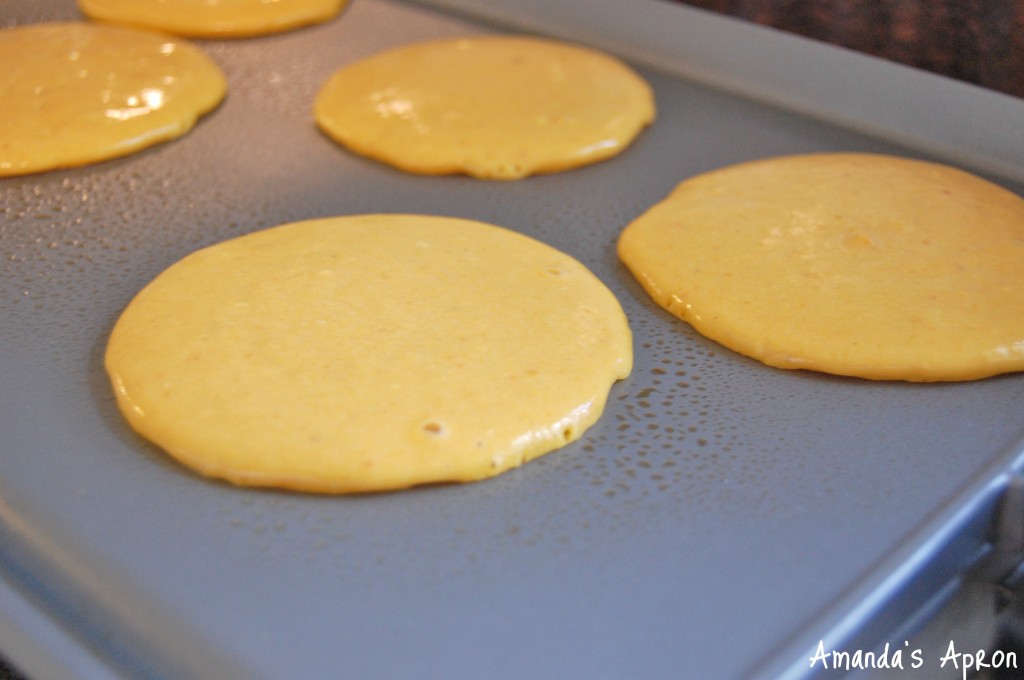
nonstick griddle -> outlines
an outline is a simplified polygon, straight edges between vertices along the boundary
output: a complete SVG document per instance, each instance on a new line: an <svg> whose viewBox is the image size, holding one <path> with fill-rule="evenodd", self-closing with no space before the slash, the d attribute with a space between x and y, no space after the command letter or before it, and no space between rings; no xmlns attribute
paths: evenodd
<svg viewBox="0 0 1024 680"><path fill-rule="evenodd" d="M985 554L999 501L1024 452L1024 374L956 385L874 382L768 368L708 341L654 305L617 261L613 246L623 226L689 176L734 162L814 150L885 152L952 163L1024 194L1024 101L661 0L618 2L459 0L414 5L388 0L354 0L336 21L286 34L238 41L198 41L229 77L229 98L187 136L130 157L82 168L0 180L0 649L33 678L724 678L825 677L806 663L820 641L848 651L904 642L892 633ZM524 232L571 254L591 268L621 300L635 333L635 373L614 387L603 420L570 446L489 481L359 497L326 497L236 488L192 475L130 431L118 414L101 362L108 332L130 297L166 266L200 247L286 221L369 212L411 212L478 219ZM332 72L355 59L410 41L485 32L536 32L590 44L623 56L648 78L657 92L659 119L622 156L589 168L513 182L407 175L345 152L316 130L310 110L314 94ZM2 25L80 17L72 0L12 0L3 7Z"/></svg>

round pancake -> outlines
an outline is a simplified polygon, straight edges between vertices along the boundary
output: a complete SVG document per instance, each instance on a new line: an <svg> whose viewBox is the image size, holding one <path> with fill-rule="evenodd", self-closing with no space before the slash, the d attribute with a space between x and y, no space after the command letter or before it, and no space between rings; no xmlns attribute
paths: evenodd
<svg viewBox="0 0 1024 680"><path fill-rule="evenodd" d="M46 23L0 30L0 97L5 105L0 120L0 176L18 175L87 164L123 156L189 132L199 117L217 107L226 93L226 81L219 67L193 45L162 35L126 28L83 23Z"/></svg>
<svg viewBox="0 0 1024 680"><path fill-rule="evenodd" d="M338 14L345 4L345 0L203 0L78 0L79 9L92 19L148 28L196 38L240 38L280 32L330 20Z"/></svg>
<svg viewBox="0 0 1024 680"><path fill-rule="evenodd" d="M517 179L531 174L556 172L596 162L620 154L656 116L652 89L638 74L617 59L594 50L555 41L520 36L483 36L412 44L387 51L342 68L329 79L318 94L314 110L315 120L328 136L354 152L409 172L432 175L465 174L484 179Z"/></svg>
<svg viewBox="0 0 1024 680"><path fill-rule="evenodd" d="M268 486L327 493L382 491L433 482L470 481L490 477L576 439L601 415L611 384L629 374L632 361L631 336L624 314L612 293L579 262L547 245L506 229L463 219L406 215L362 215L293 223L226 241L191 254L163 272L132 300L112 330L105 360L121 412L134 429L198 472L242 485Z"/></svg>
<svg viewBox="0 0 1024 680"><path fill-rule="evenodd" d="M734 350L779 368L808 369L863 378L920 381L968 380L1024 369L1024 199L968 172L937 164L881 155L843 153L781 157L732 166L689 179L623 230L618 246L619 256L656 302L711 338Z"/></svg>

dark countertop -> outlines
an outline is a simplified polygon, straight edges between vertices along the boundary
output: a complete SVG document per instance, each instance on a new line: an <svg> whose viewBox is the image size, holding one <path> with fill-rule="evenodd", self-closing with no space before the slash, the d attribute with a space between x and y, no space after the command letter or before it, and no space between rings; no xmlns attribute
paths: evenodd
<svg viewBox="0 0 1024 680"><path fill-rule="evenodd" d="M1019 97L1024 97L1024 0L993 2L989 0L678 0L688 5L721 13L923 69Z"/></svg>
<svg viewBox="0 0 1024 680"><path fill-rule="evenodd" d="M0 680L23 680L23 677L10 667L7 663L0 659Z"/></svg>

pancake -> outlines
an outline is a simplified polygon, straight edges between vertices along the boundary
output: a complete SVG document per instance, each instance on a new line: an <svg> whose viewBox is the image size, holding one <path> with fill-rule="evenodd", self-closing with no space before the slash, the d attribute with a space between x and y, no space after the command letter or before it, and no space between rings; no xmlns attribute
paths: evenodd
<svg viewBox="0 0 1024 680"><path fill-rule="evenodd" d="M529 175L561 171L601 161L621 153L655 117L653 92L645 80L618 59L591 49L550 40L518 36L482 36L472 38L440 40L401 46L341 68L322 87L315 102L314 119L329 137L352 151L412 173L432 175L465 174L484 179L518 179Z"/></svg>
<svg viewBox="0 0 1024 680"><path fill-rule="evenodd" d="M685 180L669 196L625 227L618 244L619 256L654 300L706 336L738 352L779 368L812 370L871 379L918 381L955 381L977 379L1024 368L1024 199L1004 188L959 169L922 161L882 155L837 153L781 157L727 167Z"/></svg>
<svg viewBox="0 0 1024 680"><path fill-rule="evenodd" d="M437 482L466 482L491 477L577 439L601 414L611 385L631 372L631 335L622 310L612 293L578 261L538 241L499 227L462 219L405 215L364 215L296 222L223 242L189 255L160 274L131 301L111 332L105 362L121 412L135 430L199 473L239 484L331 493L384 491Z"/></svg>
<svg viewBox="0 0 1024 680"><path fill-rule="evenodd" d="M46 23L0 30L0 96L5 106L0 121L0 176L19 175L88 164L122 156L183 135L191 130L199 117L217 107L226 93L226 81L219 67L195 46L170 37L127 28L81 23Z"/></svg>
<svg viewBox="0 0 1024 680"><path fill-rule="evenodd" d="M78 0L79 9L90 18L102 21L125 24L196 38L242 38L286 31L330 20L338 14L345 4L344 0L205 0Z"/></svg>

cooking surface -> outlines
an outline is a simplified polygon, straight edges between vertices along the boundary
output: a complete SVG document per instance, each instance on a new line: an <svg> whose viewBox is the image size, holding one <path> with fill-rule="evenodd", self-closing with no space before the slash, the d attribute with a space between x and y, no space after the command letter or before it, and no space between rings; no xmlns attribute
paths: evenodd
<svg viewBox="0 0 1024 680"><path fill-rule="evenodd" d="M635 63L656 89L660 118L623 156L589 168L516 182L409 176L346 153L314 129L310 108L319 85L342 64L412 40L501 30L429 9L381 0L356 0L337 21L294 33L238 42L200 42L229 76L228 100L186 137L132 157L80 169L0 180L0 312L3 340L0 422L0 530L3 536L0 646L31 674L46 678L73 665L79 677L680 677L742 678L773 674L803 659L803 649L851 621L868 622L881 606L864 597L903 578L897 567L938 553L928 539L956 524L1022 449L1024 375L968 383L925 385L879 383L770 369L705 340L653 304L615 258L614 243L624 225L687 176L729 163L778 154L833 150L875 151L934 157ZM604 418L578 442L491 481L363 497L322 497L239 489L195 477L134 435L120 419L101 365L106 338L117 315L138 289L169 264L199 247L291 220L368 212L412 212L480 219L530 234L582 260L618 295L636 333L634 375L613 388ZM7 23L78 17L72 3L21 1L4 11ZM1020 180L986 175L1020 194ZM949 576L966 553L928 577Z"/></svg>

